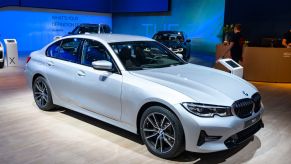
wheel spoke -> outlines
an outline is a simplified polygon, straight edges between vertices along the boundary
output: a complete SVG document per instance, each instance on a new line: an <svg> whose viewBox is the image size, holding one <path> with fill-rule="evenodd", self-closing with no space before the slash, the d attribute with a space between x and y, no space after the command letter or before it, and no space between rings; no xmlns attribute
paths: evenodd
<svg viewBox="0 0 291 164"><path fill-rule="evenodd" d="M35 95L41 95L43 93L41 92L34 92Z"/></svg>
<svg viewBox="0 0 291 164"><path fill-rule="evenodd" d="M159 129L157 126L156 128L156 126L148 116L147 119L150 123L151 123L154 128Z"/></svg>
<svg viewBox="0 0 291 164"><path fill-rule="evenodd" d="M40 98L36 100L36 103L41 106L41 96Z"/></svg>
<svg viewBox="0 0 291 164"><path fill-rule="evenodd" d="M35 84L37 90L41 92L42 92L42 88L41 90L39 82L36 82L36 86Z"/></svg>
<svg viewBox="0 0 291 164"><path fill-rule="evenodd" d="M166 133L164 133L165 136L175 141L175 138Z"/></svg>
<svg viewBox="0 0 291 164"><path fill-rule="evenodd" d="M37 100L39 100L42 96L43 95L38 95L34 98Z"/></svg>
<svg viewBox="0 0 291 164"><path fill-rule="evenodd" d="M44 100L42 96L41 99L41 106L44 106Z"/></svg>
<svg viewBox="0 0 291 164"><path fill-rule="evenodd" d="M160 152L163 152L163 139L161 135L159 141L160 139L160 150L161 148Z"/></svg>
<svg viewBox="0 0 291 164"><path fill-rule="evenodd" d="M164 116L161 122L160 127L163 128L163 126L166 116Z"/></svg>
<svg viewBox="0 0 291 164"><path fill-rule="evenodd" d="M153 137L157 135L158 134L160 133L155 132L157 133L155 133L151 135L146 137L146 139L152 138Z"/></svg>
<svg viewBox="0 0 291 164"><path fill-rule="evenodd" d="M43 83L43 92L46 93L47 93L47 87L45 83Z"/></svg>
<svg viewBox="0 0 291 164"><path fill-rule="evenodd" d="M153 117L156 125L159 129L160 128L157 121L155 117L155 114L152 114Z"/></svg>
<svg viewBox="0 0 291 164"><path fill-rule="evenodd" d="M45 101L48 102L48 96L46 95L44 95L42 96Z"/></svg>
<svg viewBox="0 0 291 164"><path fill-rule="evenodd" d="M144 128L143 131L150 132L157 132L157 130L155 129L150 129Z"/></svg>
<svg viewBox="0 0 291 164"><path fill-rule="evenodd" d="M173 147L173 143L172 145L167 138L163 137L164 141L172 148Z"/></svg>
<svg viewBox="0 0 291 164"><path fill-rule="evenodd" d="M41 82L41 87L43 92L45 90L45 86L43 82Z"/></svg>
<svg viewBox="0 0 291 164"><path fill-rule="evenodd" d="M156 138L155 145L155 149L157 149L158 142L160 137L160 135Z"/></svg>
<svg viewBox="0 0 291 164"><path fill-rule="evenodd" d="M169 122L168 126L167 124L166 127L163 128L163 130L166 130L169 126L173 125Z"/></svg>

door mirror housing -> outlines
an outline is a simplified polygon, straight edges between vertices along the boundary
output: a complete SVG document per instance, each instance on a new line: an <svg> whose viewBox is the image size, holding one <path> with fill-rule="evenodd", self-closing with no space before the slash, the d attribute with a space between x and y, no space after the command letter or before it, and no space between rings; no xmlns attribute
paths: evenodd
<svg viewBox="0 0 291 164"><path fill-rule="evenodd" d="M57 40L62 38L62 36L54 36L53 40Z"/></svg>
<svg viewBox="0 0 291 164"><path fill-rule="evenodd" d="M92 66L94 69L101 70L111 71L113 67L111 62L104 60L98 60L100 61L96 61L92 62Z"/></svg>

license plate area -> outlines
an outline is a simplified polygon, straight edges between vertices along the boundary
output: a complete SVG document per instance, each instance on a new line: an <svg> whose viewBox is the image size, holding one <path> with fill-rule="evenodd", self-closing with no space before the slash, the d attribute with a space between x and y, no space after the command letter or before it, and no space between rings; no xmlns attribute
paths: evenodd
<svg viewBox="0 0 291 164"><path fill-rule="evenodd" d="M247 128L251 126L260 120L260 115L257 115L257 116L249 120L245 121L244 128Z"/></svg>

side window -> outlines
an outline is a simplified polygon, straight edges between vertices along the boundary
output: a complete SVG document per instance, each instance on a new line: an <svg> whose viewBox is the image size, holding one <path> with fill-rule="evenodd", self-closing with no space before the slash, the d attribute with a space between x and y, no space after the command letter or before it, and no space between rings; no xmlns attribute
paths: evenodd
<svg viewBox="0 0 291 164"><path fill-rule="evenodd" d="M78 50L81 43L82 39L76 38L72 38L68 39L65 39L57 42L53 44L48 48L46 53L48 57L56 58L58 59L67 61L77 63L78 61Z"/></svg>
<svg viewBox="0 0 291 164"><path fill-rule="evenodd" d="M60 50L60 46L62 41L57 41L57 42L48 47L46 51L46 56L50 57L54 57L59 55L58 54Z"/></svg>
<svg viewBox="0 0 291 164"><path fill-rule="evenodd" d="M110 55L105 46L100 43L96 41L89 40L85 40L83 44L81 59L81 64L84 65L88 66L92 66L92 62L95 61L101 60L105 60L109 61L113 63L112 59Z"/></svg>
<svg viewBox="0 0 291 164"><path fill-rule="evenodd" d="M79 27L75 34L84 34L86 31L85 27Z"/></svg>
<svg viewBox="0 0 291 164"><path fill-rule="evenodd" d="M100 25L100 33L110 33L110 27L107 25Z"/></svg>
<svg viewBox="0 0 291 164"><path fill-rule="evenodd" d="M76 27L75 28L72 32L72 34L78 34L79 28L81 27L78 26Z"/></svg>
<svg viewBox="0 0 291 164"><path fill-rule="evenodd" d="M105 31L104 26L100 25L99 24L100 29L99 33L105 33Z"/></svg>

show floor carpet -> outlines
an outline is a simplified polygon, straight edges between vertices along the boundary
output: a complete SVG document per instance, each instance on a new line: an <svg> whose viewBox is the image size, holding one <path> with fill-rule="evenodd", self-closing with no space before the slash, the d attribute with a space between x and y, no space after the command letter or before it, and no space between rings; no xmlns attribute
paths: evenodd
<svg viewBox="0 0 291 164"><path fill-rule="evenodd" d="M102 122L72 111L63 108L50 112L45 112L38 109L35 104L33 99L31 90L26 87L26 82L21 68L6 68L0 70L0 162L1 164L58 163L87 163L156 163L228 163L232 164L247 163L267 163L286 164L290 163L291 147L291 84L253 83L261 91L265 108L263 119L266 127L262 129L254 136L253 140L236 149L222 152L207 154L202 154L186 152L176 159L170 160L161 159L149 153L137 135L131 133Z"/></svg>

